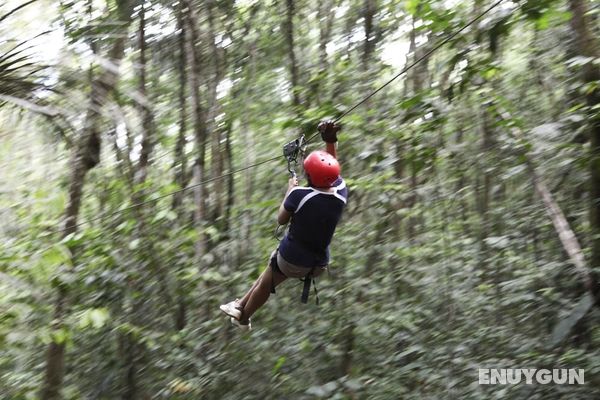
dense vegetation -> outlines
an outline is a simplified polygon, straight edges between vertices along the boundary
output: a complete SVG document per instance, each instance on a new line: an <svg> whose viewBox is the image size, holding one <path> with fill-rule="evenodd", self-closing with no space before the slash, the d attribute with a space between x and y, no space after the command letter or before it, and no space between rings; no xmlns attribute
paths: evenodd
<svg viewBox="0 0 600 400"><path fill-rule="evenodd" d="M332 245L331 275L318 280L320 306L299 304L301 282L286 282L255 317L251 334L240 334L220 313L217 305L243 293L264 267L274 246L275 214L289 178L284 158L260 163L281 154L282 145L302 134L312 135L320 119L338 117L494 4L490 1L378 0L195 1L191 0L21 0L0 4L0 398L5 399L150 399L279 399L286 398L381 399L567 399L600 399L600 287L596 279L600 266L600 14L595 0L506 0L344 117L339 154L352 195ZM586 385L478 385L477 368L585 368Z"/></svg>

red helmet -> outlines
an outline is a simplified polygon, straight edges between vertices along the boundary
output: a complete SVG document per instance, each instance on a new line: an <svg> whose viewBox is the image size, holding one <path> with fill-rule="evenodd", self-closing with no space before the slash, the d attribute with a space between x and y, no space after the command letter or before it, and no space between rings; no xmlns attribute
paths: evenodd
<svg viewBox="0 0 600 400"><path fill-rule="evenodd" d="M324 151L312 151L305 159L303 165L308 178L311 185L315 187L331 187L339 177L341 169L339 164L335 157Z"/></svg>

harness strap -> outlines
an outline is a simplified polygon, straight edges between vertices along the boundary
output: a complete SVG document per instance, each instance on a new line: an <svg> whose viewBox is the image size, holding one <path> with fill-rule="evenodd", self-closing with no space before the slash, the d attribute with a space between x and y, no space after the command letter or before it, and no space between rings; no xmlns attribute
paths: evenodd
<svg viewBox="0 0 600 400"><path fill-rule="evenodd" d="M310 272L306 275L304 279L300 279L304 282L303 289L301 296L301 301L303 304L307 304L310 291L311 282L312 282L314 290L315 295L315 299L316 305L320 305L319 304L318 292L316 282L313 275L314 267L313 267Z"/></svg>
<svg viewBox="0 0 600 400"><path fill-rule="evenodd" d="M270 267L272 268L271 279L270 291L272 294L276 294L274 280L274 272L276 271L281 273L281 271L279 268L277 261L277 257L278 249L277 249L274 254L270 261Z"/></svg>
<svg viewBox="0 0 600 400"><path fill-rule="evenodd" d="M311 271L303 280L304 284L301 296L301 303L306 304L308 300L308 298L310 291L310 287L312 279L312 273Z"/></svg>
<svg viewBox="0 0 600 400"><path fill-rule="evenodd" d="M308 298L310 293L310 287L312 283L314 289L315 297L315 301L316 305L319 305L319 300L317 287L315 279L313 275L314 266L310 271L305 277L300 279L300 280L304 282L303 288L301 296L301 302L305 304L308 302ZM270 260L270 266L272 270L283 274L278 265L277 260L278 248ZM272 273L271 276L270 292L273 294L276 294L274 280L274 273Z"/></svg>

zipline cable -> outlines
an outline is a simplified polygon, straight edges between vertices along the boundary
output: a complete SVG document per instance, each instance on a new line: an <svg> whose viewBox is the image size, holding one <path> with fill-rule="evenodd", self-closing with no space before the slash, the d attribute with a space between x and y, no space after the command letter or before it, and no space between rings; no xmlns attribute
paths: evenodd
<svg viewBox="0 0 600 400"><path fill-rule="evenodd" d="M205 185L211 182L219 180L238 173L282 158L284 156L277 156L243 167L237 169L218 176L209 178L195 184L168 193L151 199L136 203L119 210L107 214L103 214L98 216L61 229L55 232L62 232L68 229L72 229L94 221L117 215L135 208L140 207L146 204L153 203L165 198Z"/></svg>
<svg viewBox="0 0 600 400"><path fill-rule="evenodd" d="M423 55L404 68L398 73L385 83L353 106L334 119L334 123L338 122L357 108L382 90L408 71L427 58L462 32L480 19L503 2L504 0L499 0L481 13L458 30L450 35ZM319 133L317 132L307 139L305 143L308 143L314 139Z"/></svg>
<svg viewBox="0 0 600 400"><path fill-rule="evenodd" d="M439 49L457 36L503 2L506 0L498 0L485 10L455 32L450 35L423 55L404 68L385 83L333 120L338 122L368 100L374 96L401 76L426 59ZM283 156L276 156L229 172L215 177L210 178L190 186L141 202L132 205L114 212L96 217L59 230L59 232L74 228L106 217L110 217L135 208L190 190L235 174L281 158ZM315 138L319 133L317 132L308 138L305 142L307 144Z"/></svg>

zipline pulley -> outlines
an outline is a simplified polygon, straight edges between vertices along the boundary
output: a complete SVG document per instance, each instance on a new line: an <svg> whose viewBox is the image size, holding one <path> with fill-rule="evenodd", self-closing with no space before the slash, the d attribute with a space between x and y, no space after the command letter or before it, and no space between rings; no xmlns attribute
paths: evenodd
<svg viewBox="0 0 600 400"><path fill-rule="evenodd" d="M298 138L289 142L283 146L283 154L286 158L288 163L288 171L292 177L296 177L295 167L298 162L298 155L304 151L303 146L305 141L304 134Z"/></svg>
<svg viewBox="0 0 600 400"><path fill-rule="evenodd" d="M283 147L283 154L287 161L288 165L287 169L293 179L297 176L295 169L298 163L298 156L302 153L304 153L305 139L304 135L287 143ZM278 224L275 229L274 233L274 237L277 241L281 241L281 234L280 229L286 225L280 225Z"/></svg>

